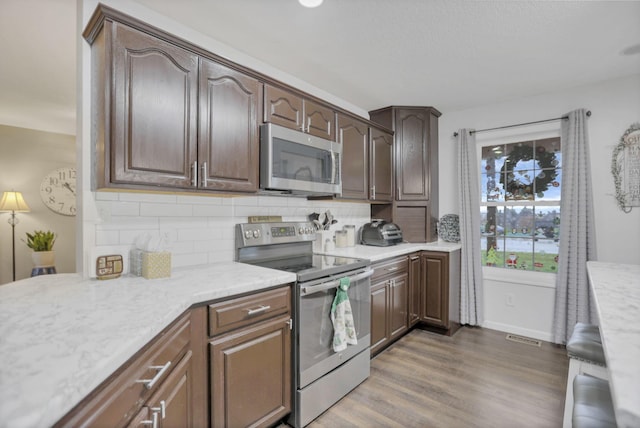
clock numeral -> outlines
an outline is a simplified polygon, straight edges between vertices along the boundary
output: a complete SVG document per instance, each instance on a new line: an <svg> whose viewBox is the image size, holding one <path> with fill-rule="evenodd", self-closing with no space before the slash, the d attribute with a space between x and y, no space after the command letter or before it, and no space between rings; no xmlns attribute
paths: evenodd
<svg viewBox="0 0 640 428"><path fill-rule="evenodd" d="M70 205L69 212L74 215L76 214L76 207L72 205L71 207Z"/></svg>
<svg viewBox="0 0 640 428"><path fill-rule="evenodd" d="M54 204L56 201L55 196L50 196L49 199L49 203Z"/></svg>
<svg viewBox="0 0 640 428"><path fill-rule="evenodd" d="M58 179L54 177L50 177L50 179L49 181L51 186L57 186L59 181Z"/></svg>
<svg viewBox="0 0 640 428"><path fill-rule="evenodd" d="M53 190L51 186L48 186L45 188L45 192L49 194L51 194Z"/></svg>

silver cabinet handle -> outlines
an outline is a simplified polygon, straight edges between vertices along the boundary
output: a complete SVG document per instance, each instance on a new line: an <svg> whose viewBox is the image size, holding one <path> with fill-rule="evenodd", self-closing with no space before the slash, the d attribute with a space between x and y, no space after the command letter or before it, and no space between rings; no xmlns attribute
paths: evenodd
<svg viewBox="0 0 640 428"><path fill-rule="evenodd" d="M154 413L158 413L159 412L163 420L166 416L166 405L165 400L161 400L160 403L160 407L152 407L151 409Z"/></svg>
<svg viewBox="0 0 640 428"><path fill-rule="evenodd" d="M375 199L376 197L376 192L375 185L371 187L372 196L371 199Z"/></svg>
<svg viewBox="0 0 640 428"><path fill-rule="evenodd" d="M262 305L258 308L252 309L246 309L247 313L247 316L251 316L263 313L271 308L271 306L269 305Z"/></svg>
<svg viewBox="0 0 640 428"><path fill-rule="evenodd" d="M207 186L207 163L206 161L202 163L201 170L201 187L206 188Z"/></svg>
<svg viewBox="0 0 640 428"><path fill-rule="evenodd" d="M192 177L191 181L192 187L197 187L198 179L198 162L196 161L195 160L191 167L192 171Z"/></svg>
<svg viewBox="0 0 640 428"><path fill-rule="evenodd" d="M161 366L149 366L150 369L158 370L155 376L151 379L141 379L134 382L138 383L143 383L147 389L151 389L168 369L171 365L171 361L168 361L165 365Z"/></svg>
<svg viewBox="0 0 640 428"><path fill-rule="evenodd" d="M392 272L398 270L399 268L400 267L394 266L386 269L388 272Z"/></svg>
<svg viewBox="0 0 640 428"><path fill-rule="evenodd" d="M419 256L413 256L415 257L411 257L410 261L411 260L414 261L412 260L417 260L421 257Z"/></svg>

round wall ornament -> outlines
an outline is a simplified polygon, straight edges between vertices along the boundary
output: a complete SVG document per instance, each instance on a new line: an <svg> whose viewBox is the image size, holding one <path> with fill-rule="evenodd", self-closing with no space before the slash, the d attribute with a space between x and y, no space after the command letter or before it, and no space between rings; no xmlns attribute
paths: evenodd
<svg viewBox="0 0 640 428"><path fill-rule="evenodd" d="M614 181L616 202L621 210L626 213L631 212L633 206L640 206L640 122L636 122L631 125L623 134L613 151L611 165L611 170Z"/></svg>
<svg viewBox="0 0 640 428"><path fill-rule="evenodd" d="M52 171L43 178L40 187L40 193L42 201L48 208L57 213L68 216L76 216L76 172L75 168L69 167L63 167Z"/></svg>
<svg viewBox="0 0 640 428"><path fill-rule="evenodd" d="M460 242L459 221L459 216L455 214L446 214L441 217L438 226L438 234L441 239L446 242Z"/></svg>

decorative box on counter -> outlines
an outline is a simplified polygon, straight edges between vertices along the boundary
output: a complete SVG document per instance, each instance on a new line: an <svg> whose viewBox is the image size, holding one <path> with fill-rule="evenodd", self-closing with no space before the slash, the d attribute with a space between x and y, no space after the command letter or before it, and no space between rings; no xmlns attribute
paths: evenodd
<svg viewBox="0 0 640 428"><path fill-rule="evenodd" d="M141 273L144 278L149 279L163 278L171 276L171 252L152 252L142 251L141 260Z"/></svg>

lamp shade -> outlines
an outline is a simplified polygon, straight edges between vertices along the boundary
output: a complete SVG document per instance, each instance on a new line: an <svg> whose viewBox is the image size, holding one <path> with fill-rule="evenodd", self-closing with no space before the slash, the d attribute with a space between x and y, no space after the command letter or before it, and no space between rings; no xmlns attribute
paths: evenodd
<svg viewBox="0 0 640 428"><path fill-rule="evenodd" d="M29 212L30 210L21 193L22 192L6 191L2 194L2 199L0 199L0 212L6 212L10 211L17 212Z"/></svg>

